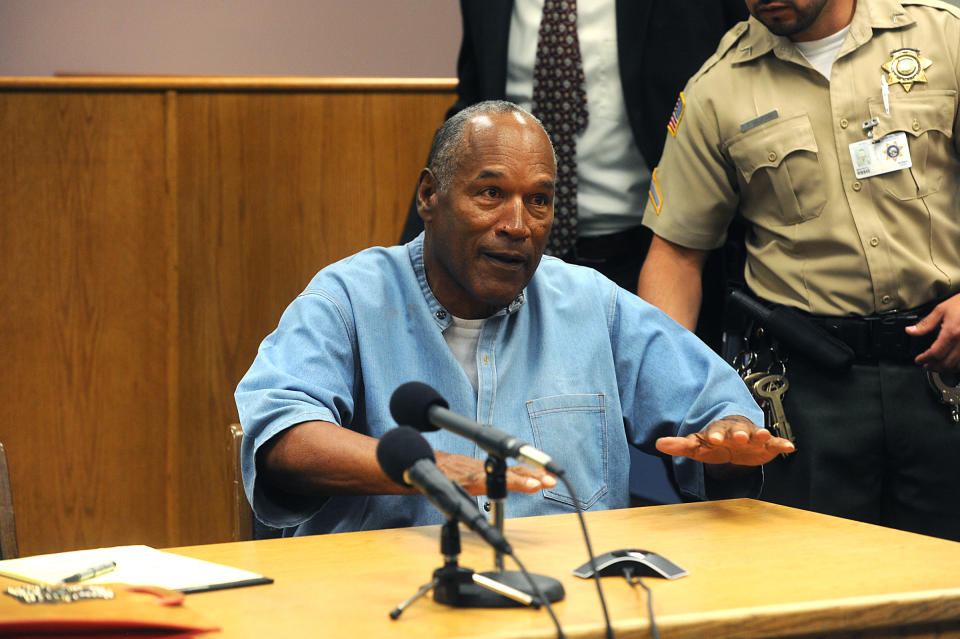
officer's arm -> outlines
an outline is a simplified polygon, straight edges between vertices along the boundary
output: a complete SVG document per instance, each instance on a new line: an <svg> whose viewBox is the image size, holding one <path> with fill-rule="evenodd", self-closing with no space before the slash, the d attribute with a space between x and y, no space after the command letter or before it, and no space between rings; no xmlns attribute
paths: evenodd
<svg viewBox="0 0 960 639"><path fill-rule="evenodd" d="M696 326L702 298L701 275L708 251L688 248L670 242L654 235L640 274L638 284L638 295L659 308L676 321L693 332Z"/></svg>

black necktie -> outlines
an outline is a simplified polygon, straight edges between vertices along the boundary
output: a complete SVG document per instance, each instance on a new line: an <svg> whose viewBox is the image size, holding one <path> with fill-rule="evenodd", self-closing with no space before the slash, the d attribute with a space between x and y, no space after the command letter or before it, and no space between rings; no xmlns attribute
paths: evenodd
<svg viewBox="0 0 960 639"><path fill-rule="evenodd" d="M533 112L543 123L552 140L557 156L557 179L554 210L555 218L546 250L549 255L564 256L572 249L577 237L577 202L576 135L587 126L586 98L583 68L577 32L577 0L545 0L537 47L533 84Z"/></svg>

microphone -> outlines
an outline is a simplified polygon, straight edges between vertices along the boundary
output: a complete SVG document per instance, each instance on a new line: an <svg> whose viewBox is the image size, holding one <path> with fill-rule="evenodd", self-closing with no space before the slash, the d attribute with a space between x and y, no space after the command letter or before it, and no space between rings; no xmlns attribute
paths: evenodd
<svg viewBox="0 0 960 639"><path fill-rule="evenodd" d="M461 486L448 478L437 468L433 452L429 444L418 431L408 426L400 426L385 434L378 443L376 453L378 462L387 476L400 485L414 487L427 496L431 503L449 518L462 522L497 550L509 556L514 553L502 533L488 522L475 503Z"/></svg>
<svg viewBox="0 0 960 639"><path fill-rule="evenodd" d="M438 392L430 386L421 382L409 382L397 387L390 400L390 410L393 417L399 424L409 424L421 431L432 431L444 428L473 441L488 453L501 458L515 458L559 476L564 474L562 467L546 454L505 432L488 425L484 425L449 410L448 404Z"/></svg>

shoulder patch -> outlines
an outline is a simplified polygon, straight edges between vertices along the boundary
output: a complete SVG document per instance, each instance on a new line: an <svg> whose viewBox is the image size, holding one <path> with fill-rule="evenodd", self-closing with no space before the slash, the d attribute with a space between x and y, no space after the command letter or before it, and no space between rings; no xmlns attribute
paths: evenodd
<svg viewBox="0 0 960 639"><path fill-rule="evenodd" d="M901 5L906 6L912 5L925 6L946 11L955 17L960 19L960 7L954 4L949 3L944 0L901 0Z"/></svg>
<svg viewBox="0 0 960 639"><path fill-rule="evenodd" d="M649 191L649 198L653 206L655 213L659 216L663 205L662 196L657 180L657 170L656 167L653 171L651 178L651 183Z"/></svg>
<svg viewBox="0 0 960 639"><path fill-rule="evenodd" d="M677 135L677 129L683 116L685 108L685 102L683 92L680 92L678 99L668 121L667 128L674 137Z"/></svg>

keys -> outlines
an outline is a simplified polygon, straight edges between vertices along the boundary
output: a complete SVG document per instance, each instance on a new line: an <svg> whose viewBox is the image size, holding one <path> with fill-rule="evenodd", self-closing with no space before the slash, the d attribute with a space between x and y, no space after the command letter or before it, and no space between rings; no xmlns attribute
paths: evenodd
<svg viewBox="0 0 960 639"><path fill-rule="evenodd" d="M734 358L733 365L759 405L763 409L766 428L775 436L782 437L796 444L796 439L785 413L782 400L789 386L786 376L786 367L785 360L781 358L775 348L771 348L765 369L754 371L759 359L756 352L744 350ZM782 457L786 458L789 454L784 453Z"/></svg>
<svg viewBox="0 0 960 639"><path fill-rule="evenodd" d="M763 400L762 406L768 414L770 424L767 428L776 436L782 437L796 444L796 440L784 411L782 399L789 387L789 382L783 374L766 374L754 380L751 389L755 396Z"/></svg>
<svg viewBox="0 0 960 639"><path fill-rule="evenodd" d="M937 395L940 402L946 405L950 410L952 419L954 423L960 423L960 384L953 386L948 385L942 378L941 374L930 371L926 371L927 380L931 387Z"/></svg>
<svg viewBox="0 0 960 639"><path fill-rule="evenodd" d="M744 382L753 395L759 405L764 406L765 401L757 396L754 386L759 380L770 375L770 371L762 371L749 374L742 378Z"/></svg>

